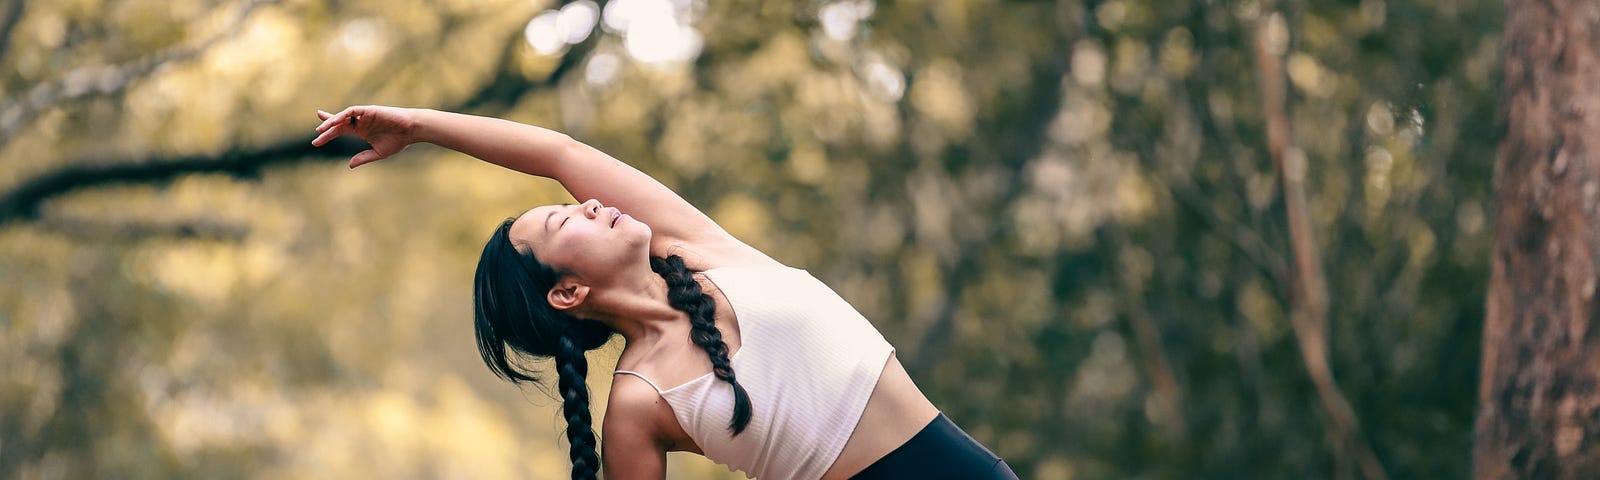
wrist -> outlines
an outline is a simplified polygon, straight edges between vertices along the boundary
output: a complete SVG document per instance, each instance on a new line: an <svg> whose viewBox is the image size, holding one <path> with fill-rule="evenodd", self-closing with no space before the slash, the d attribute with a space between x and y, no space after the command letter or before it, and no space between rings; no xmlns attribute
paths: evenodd
<svg viewBox="0 0 1600 480"><path fill-rule="evenodd" d="M406 134L414 143L437 143L440 111L423 108L408 108L407 112L410 119Z"/></svg>

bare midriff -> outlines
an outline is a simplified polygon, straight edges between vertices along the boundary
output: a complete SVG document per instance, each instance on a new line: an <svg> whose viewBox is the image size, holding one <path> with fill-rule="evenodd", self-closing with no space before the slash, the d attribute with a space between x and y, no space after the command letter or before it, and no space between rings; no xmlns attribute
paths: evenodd
<svg viewBox="0 0 1600 480"><path fill-rule="evenodd" d="M823 476L823 480L846 479L858 473L908 441L938 416L939 411L916 386L896 356L891 354L854 430L835 462Z"/></svg>

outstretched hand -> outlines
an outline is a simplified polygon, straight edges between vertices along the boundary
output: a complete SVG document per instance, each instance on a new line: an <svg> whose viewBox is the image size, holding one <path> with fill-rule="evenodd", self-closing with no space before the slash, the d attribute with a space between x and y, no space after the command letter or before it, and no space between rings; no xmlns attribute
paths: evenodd
<svg viewBox="0 0 1600 480"><path fill-rule="evenodd" d="M342 135L353 134L370 144L371 148L358 153L351 158L349 167L352 168L389 157L403 150L418 139L414 138L415 119L411 110L402 108L379 106L351 106L337 113L329 113L318 109L317 116L323 121L315 130L321 134L312 141L313 145L319 147Z"/></svg>

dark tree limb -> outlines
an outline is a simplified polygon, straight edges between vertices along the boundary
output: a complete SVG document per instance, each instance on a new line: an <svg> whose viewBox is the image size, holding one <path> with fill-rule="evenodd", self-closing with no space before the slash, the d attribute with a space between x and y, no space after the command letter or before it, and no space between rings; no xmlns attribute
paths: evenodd
<svg viewBox="0 0 1600 480"><path fill-rule="evenodd" d="M263 146L235 148L219 153L116 160L82 157L64 167L26 179L10 190L0 194L0 225L37 219L42 204L50 199L79 190L119 184L153 184L166 182L183 175L199 173L226 174L242 178L253 178L266 168L310 161L347 158L367 148L363 142L350 138L337 140L321 148L311 147L309 134ZM509 106L532 90L555 87L587 57L599 40L598 28L590 38L569 50L550 74L542 79L530 80L520 74L516 52L521 46L521 29L509 38L492 80L463 101L442 108L455 111L478 110L492 105Z"/></svg>
<svg viewBox="0 0 1600 480"><path fill-rule="evenodd" d="M185 174L198 173L226 174L242 178L258 177L261 170L268 167L317 159L341 158L351 156L367 148L362 142L350 139L341 139L317 149L311 145L312 135L261 147L233 149L217 154L203 154L150 158L127 161L100 161L84 159L62 168L29 179L0 196L0 226L13 222L37 219L41 206L46 200L81 189L123 184L150 184L166 182Z"/></svg>
<svg viewBox="0 0 1600 480"><path fill-rule="evenodd" d="M1315 243L1305 197L1304 180L1307 170L1306 159L1294 148L1287 112L1286 74L1280 58L1282 46L1287 44L1287 26L1279 13L1265 14L1256 32L1255 49L1260 75L1269 155L1278 172L1288 223L1294 268L1291 295L1291 323L1307 370L1332 423L1334 436L1341 452L1346 449L1354 451L1354 461L1364 476L1371 480L1387 479L1381 463L1362 437L1359 420L1334 379L1329 361L1326 320L1328 305L1326 279Z"/></svg>
<svg viewBox="0 0 1600 480"><path fill-rule="evenodd" d="M230 241L240 241L249 235L249 228L242 224L204 220L163 221L157 222L133 221L107 221L83 218L50 218L37 223L41 228L70 237L87 241L114 242L127 242L152 239L196 239Z"/></svg>
<svg viewBox="0 0 1600 480"><path fill-rule="evenodd" d="M10 48L14 43L11 39L11 35L25 13L25 0L10 0L0 7L0 58L4 58Z"/></svg>
<svg viewBox="0 0 1600 480"><path fill-rule="evenodd" d="M481 88L472 95L453 106L452 111L475 111L490 105L511 105L530 89L557 87L570 72L583 64L602 37L602 31L597 25L591 35L582 42L571 47L562 57L558 64L544 79L537 82L530 82L516 67L520 50L528 47L522 42L523 34L521 29L515 30L506 41L500 55L499 67L491 79Z"/></svg>
<svg viewBox="0 0 1600 480"><path fill-rule="evenodd" d="M1162 329L1155 315L1146 307L1145 288L1133 275L1125 272L1113 272L1116 301L1121 305L1133 336L1138 345L1137 351L1144 372L1148 378L1156 403L1158 417L1152 423L1162 427L1170 439L1177 440L1186 437L1187 421L1183 413L1184 393L1167 354ZM1125 246L1133 244L1127 233L1121 226L1112 224L1104 226L1097 231L1097 255L1110 259L1117 259L1125 250Z"/></svg>

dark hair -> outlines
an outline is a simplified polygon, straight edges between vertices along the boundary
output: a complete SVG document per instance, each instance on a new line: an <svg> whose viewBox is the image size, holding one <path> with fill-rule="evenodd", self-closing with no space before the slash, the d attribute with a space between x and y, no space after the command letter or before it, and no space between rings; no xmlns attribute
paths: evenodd
<svg viewBox="0 0 1600 480"><path fill-rule="evenodd" d="M476 270L474 292L476 340L481 357L492 373L514 383L540 383L525 360L554 357L569 442L573 479L594 479L600 467L590 411L585 352L602 346L616 333L601 322L580 319L550 306L546 295L564 274L538 260L532 252L517 252L508 235L515 218L508 218L497 227L485 246ZM749 424L751 406L745 390L737 383L725 344L714 324L714 301L704 293L680 257L651 258L651 269L663 277L669 288L669 304L688 314L692 326L691 339L706 351L711 360L715 377L731 384L736 405L729 428L736 436Z"/></svg>
<svg viewBox="0 0 1600 480"><path fill-rule="evenodd" d="M561 277L561 273L539 261L531 254L519 253L510 241L509 230L515 219L509 217L494 232L485 246L476 271L474 293L476 338L481 357L493 373L514 383L539 383L531 369L508 354L508 349L527 357L553 357L557 367L559 393L562 399L574 479L594 479L600 467L589 407L589 393L586 382L587 362L583 352L603 346L615 332L602 323L578 319L549 305L546 295Z"/></svg>
<svg viewBox="0 0 1600 480"><path fill-rule="evenodd" d="M730 384L735 402L729 426L730 433L737 435L747 427L751 416L751 405L745 389L737 382L731 363L727 347L714 323L715 304L711 297L703 293L699 283L678 255L673 255L665 258L651 257L650 263L653 271L665 279L669 290L668 295L669 303L675 308L688 314L692 326L691 337L694 343L706 351L712 363L714 376Z"/></svg>

